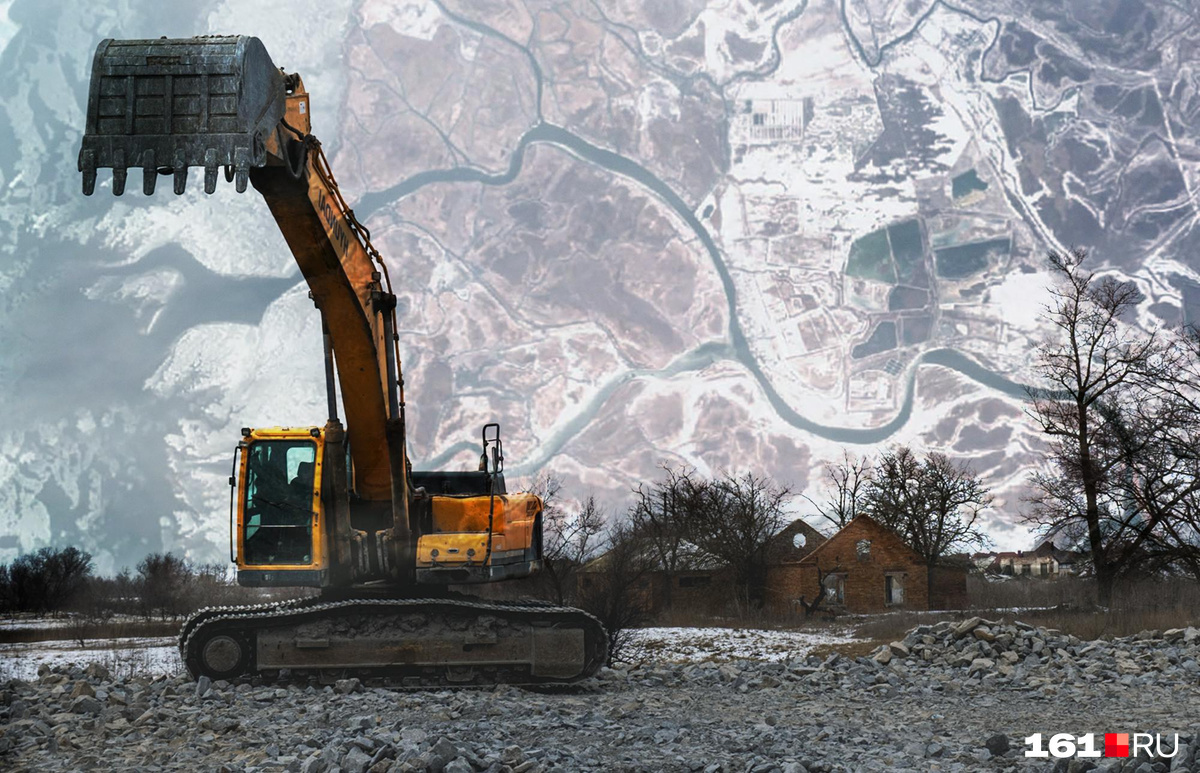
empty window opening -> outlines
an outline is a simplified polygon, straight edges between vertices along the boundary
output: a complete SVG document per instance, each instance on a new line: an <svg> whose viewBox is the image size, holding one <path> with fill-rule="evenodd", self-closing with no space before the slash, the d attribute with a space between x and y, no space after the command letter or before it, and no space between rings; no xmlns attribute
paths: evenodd
<svg viewBox="0 0 1200 773"><path fill-rule="evenodd" d="M870 559L871 545L871 540L859 540L856 544L856 553L859 561L867 561Z"/></svg>
<svg viewBox="0 0 1200 773"><path fill-rule="evenodd" d="M885 581L885 597L887 605L899 605L904 603L904 576L899 574L891 574L886 576Z"/></svg>
<svg viewBox="0 0 1200 773"><path fill-rule="evenodd" d="M844 604L845 594L845 576L840 574L826 576L823 582L825 588L826 602L834 604Z"/></svg>

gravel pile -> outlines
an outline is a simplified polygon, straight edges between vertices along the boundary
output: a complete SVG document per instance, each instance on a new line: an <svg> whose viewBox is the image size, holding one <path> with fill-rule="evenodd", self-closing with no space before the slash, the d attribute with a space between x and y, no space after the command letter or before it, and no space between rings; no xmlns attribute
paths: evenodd
<svg viewBox="0 0 1200 773"><path fill-rule="evenodd" d="M1134 636L1106 641L1084 641L1052 629L1039 628L1020 622L1004 624L975 617L956 623L947 621L913 628L902 641L878 647L872 659L899 675L914 667L946 667L987 684L1017 685L1028 687L1065 683L1114 681L1129 687L1166 683L1196 683L1200 678L1200 630L1192 627L1163 631L1144 631Z"/></svg>
<svg viewBox="0 0 1200 773"><path fill-rule="evenodd" d="M36 680L0 683L0 768L17 770L156 769L230 771L514 773L549 770L590 770L821 773L836 771L966 771L986 770L1200 772L1200 689L1195 668L1200 646L1195 629L1145 634L1113 642L1082 642L1054 631L976 620L920 627L868 657L806 656L783 662L742 661L677 664L658 662L625 669L604 669L598 678L570 691L534 692L506 686L486 690L402 691L370 688L351 678L326 686L195 682L183 677L115 679L101 666L43 668ZM1181 735L1180 753L1171 759L1038 760L1024 758L1024 737L1036 733L1158 732Z"/></svg>

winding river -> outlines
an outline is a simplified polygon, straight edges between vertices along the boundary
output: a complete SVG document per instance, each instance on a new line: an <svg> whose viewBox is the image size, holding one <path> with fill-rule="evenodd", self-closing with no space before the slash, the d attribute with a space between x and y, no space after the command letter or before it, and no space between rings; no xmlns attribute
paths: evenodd
<svg viewBox="0 0 1200 773"><path fill-rule="evenodd" d="M905 425L912 413L917 370L922 364L949 368L990 389L1018 398L1026 397L1026 387L990 370L959 351L943 347L923 352L908 366L900 409L888 424L870 428L824 425L803 416L778 393L751 350L740 321L736 286L720 249L693 210L670 186L634 159L593 144L565 128L539 119L520 139L504 172L491 172L469 167L456 167L420 172L392 187L363 196L354 209L363 217L430 186L441 184L478 184L501 187L512 182L522 171L526 150L533 144L550 145L637 184L675 212L704 248L721 282L728 305L728 342L710 342L683 354L661 369L634 369L612 376L574 416L557 427L542 443L535 458L514 472L536 471L591 422L619 386L638 378L671 376L683 372L700 370L720 360L736 360L755 378L777 415L791 426L837 443L872 444L883 442ZM465 20L448 11L446 16L478 32L503 41L519 50L530 63L539 98L538 115L544 76L531 49L479 22ZM425 462L431 467L445 461L461 450L456 446Z"/></svg>

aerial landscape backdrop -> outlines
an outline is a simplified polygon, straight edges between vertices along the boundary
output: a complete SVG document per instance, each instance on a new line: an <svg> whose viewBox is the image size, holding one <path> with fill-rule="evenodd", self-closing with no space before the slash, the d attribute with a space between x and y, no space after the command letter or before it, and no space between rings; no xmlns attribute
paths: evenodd
<svg viewBox="0 0 1200 773"><path fill-rule="evenodd" d="M105 8L78 0L0 0L0 488L0 562L42 545L78 544L108 573L161 549L212 562L226 555L230 465L240 426L323 424L326 415L319 318L287 247L259 196L223 185L209 197L195 181L184 196L113 195L107 173L91 198L82 196L76 168L92 55L100 39L229 34L260 36L278 66L301 74L312 97L313 123L345 195L387 260L397 294L412 457L418 468L473 468L483 423L502 423L510 483L551 471L572 497L592 493L613 512L665 462L711 473L753 470L819 499L825 462L905 443L970 462L997 496L986 526L998 548L1030 546L1019 514L1044 442L1025 410L1034 347L1046 337L1047 250L1086 247L1093 268L1136 282L1144 297L1132 322L1145 329L1200 323L1200 17L1183 5L1135 0L977 0L967 5L925 0L322 0L124 0Z"/></svg>

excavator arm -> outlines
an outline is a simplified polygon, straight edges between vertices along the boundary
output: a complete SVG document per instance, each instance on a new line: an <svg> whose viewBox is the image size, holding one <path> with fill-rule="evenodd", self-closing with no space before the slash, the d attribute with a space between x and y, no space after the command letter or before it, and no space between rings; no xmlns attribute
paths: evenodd
<svg viewBox="0 0 1200 773"><path fill-rule="evenodd" d="M98 168L113 168L112 193L123 194L129 167L142 169L144 194L152 194L159 174L172 175L176 195L185 192L190 166L203 167L205 193L214 193L220 167L241 193L249 180L265 199L321 311L333 344L354 465L357 491L364 499L393 500L391 448L386 436L388 424L402 419L396 394L398 377L394 337L394 296L380 284L387 269L340 194L319 143L310 133L311 102L299 76L276 69L258 38L251 37L210 37L179 40L104 40L95 54L87 115L87 127L79 157L85 195L94 192Z"/></svg>
<svg viewBox="0 0 1200 773"><path fill-rule="evenodd" d="M113 168L112 193L122 195L130 168L141 168L144 194L153 194L158 175L171 175L175 194L185 192L190 166L203 167L205 193L215 192L219 168L241 193L249 183L264 197L321 311L332 354L336 360L357 498L391 504L391 559L383 562L398 567L409 563L409 497L401 383L395 328L395 302L385 264L340 193L319 141L310 133L311 102L300 77L276 68L259 40L252 37L207 37L179 40L105 40L96 48L87 114L87 128L78 159L85 195L94 192L98 168Z"/></svg>

